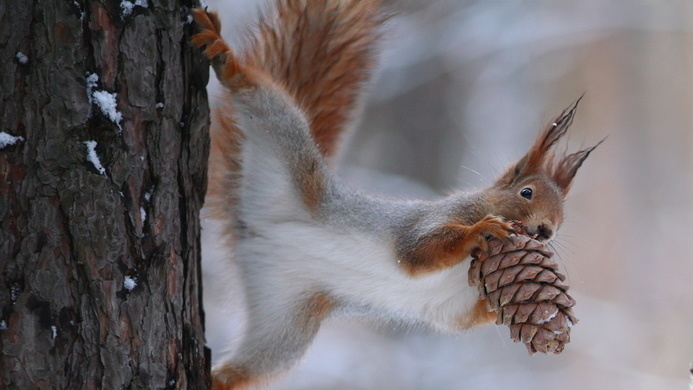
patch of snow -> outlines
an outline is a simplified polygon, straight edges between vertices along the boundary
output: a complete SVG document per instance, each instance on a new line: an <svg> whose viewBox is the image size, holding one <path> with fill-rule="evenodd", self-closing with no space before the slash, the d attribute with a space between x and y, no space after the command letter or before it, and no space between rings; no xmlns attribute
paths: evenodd
<svg viewBox="0 0 693 390"><path fill-rule="evenodd" d="M129 16L132 12L135 6L135 4L129 1L123 1L119 4L122 10L122 16L124 17Z"/></svg>
<svg viewBox="0 0 693 390"><path fill-rule="evenodd" d="M53 325L52 327L51 325L51 330L52 334L51 335L52 339L55 339L57 336L58 331L57 327Z"/></svg>
<svg viewBox="0 0 693 390"><path fill-rule="evenodd" d="M539 325L547 323L551 321L552 319L556 317L559 312L558 308L556 311L547 318L543 320L537 322L536 325Z"/></svg>
<svg viewBox="0 0 693 390"><path fill-rule="evenodd" d="M20 51L18 52L17 52L15 56L19 63L22 64L27 64L29 60L27 56Z"/></svg>
<svg viewBox="0 0 693 390"><path fill-rule="evenodd" d="M86 81L87 94L90 103L95 103L101 110L103 114L107 116L110 120L117 124L119 131L121 128L120 123L122 119L122 114L117 109L117 93L112 93L102 90L94 90L98 86L99 76L95 73L87 74Z"/></svg>
<svg viewBox="0 0 693 390"><path fill-rule="evenodd" d="M135 278L126 275L123 282L123 285L126 290L131 291L137 286L137 283Z"/></svg>
<svg viewBox="0 0 693 390"><path fill-rule="evenodd" d="M96 73L92 73L87 75L86 82L87 89L88 95L90 100L91 98L91 92L97 85L98 79L99 81L99 77Z"/></svg>
<svg viewBox="0 0 693 390"><path fill-rule="evenodd" d="M190 14L188 14L186 18L186 22L185 20L184 24L191 24L194 20L193 16Z"/></svg>
<svg viewBox="0 0 693 390"><path fill-rule="evenodd" d="M5 132L0 132L0 149L2 149L6 147L7 146L16 144L18 142L24 141L24 138L20 136L14 136Z"/></svg>
<svg viewBox="0 0 693 390"><path fill-rule="evenodd" d="M83 141L87 148L87 158L93 165L98 172L103 175L106 172L104 167L103 167L97 154L95 149L97 145L96 141Z"/></svg>
<svg viewBox="0 0 693 390"><path fill-rule="evenodd" d="M88 100L90 104L89 111L89 118L92 115L91 106L94 103L92 95L93 90L97 85L98 79L99 81L99 76L95 73L90 73L92 74L87 73L87 76L85 80Z"/></svg>
<svg viewBox="0 0 693 390"><path fill-rule="evenodd" d="M159 109L160 109L164 107L164 103L160 102L156 104L156 108Z"/></svg>
<svg viewBox="0 0 693 390"><path fill-rule="evenodd" d="M147 214L145 209L143 208L145 207L140 207L140 213L141 221L142 225L144 225L147 218Z"/></svg>
<svg viewBox="0 0 693 390"><path fill-rule="evenodd" d="M206 0L199 0L199 4L200 8L205 8L207 7Z"/></svg>
<svg viewBox="0 0 693 390"><path fill-rule="evenodd" d="M145 200L148 202L149 202L153 193L153 189L151 189L151 190L145 193L144 196Z"/></svg>
<svg viewBox="0 0 693 390"><path fill-rule="evenodd" d="M21 290L19 286L17 284L13 284L10 290L11 295L11 299L13 302L17 300L18 294Z"/></svg>
<svg viewBox="0 0 693 390"><path fill-rule="evenodd" d="M75 0L73 0L73 3L77 8L80 12L80 21L83 21L85 17L85 13L79 3Z"/></svg>
<svg viewBox="0 0 693 390"><path fill-rule="evenodd" d="M147 0L136 0L134 1L124 0L120 2L120 7L122 10L122 17L124 18L132 14L133 11L135 7L139 6L140 7L147 8L148 6Z"/></svg>
<svg viewBox="0 0 693 390"><path fill-rule="evenodd" d="M0 320L0 330L6 330L8 329L8 325L7 325L6 321L2 320L1 322Z"/></svg>
<svg viewBox="0 0 693 390"><path fill-rule="evenodd" d="M120 123L122 119L122 115L117 109L117 93L110 93L106 91L101 90L97 90L92 93L92 97L94 102L99 106L104 115L105 115L113 122L117 124L119 129L121 129Z"/></svg>
<svg viewBox="0 0 693 390"><path fill-rule="evenodd" d="M567 317L566 316L566 320L568 327L570 327L574 326L574 322L573 324L572 321Z"/></svg>

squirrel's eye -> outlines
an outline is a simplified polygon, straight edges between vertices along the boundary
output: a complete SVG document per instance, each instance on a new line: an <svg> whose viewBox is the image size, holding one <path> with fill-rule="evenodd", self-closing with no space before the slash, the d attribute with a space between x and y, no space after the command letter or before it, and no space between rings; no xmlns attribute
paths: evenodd
<svg viewBox="0 0 693 390"><path fill-rule="evenodd" d="M533 199L532 198L533 192L531 188L525 188L520 191L520 195L525 198L529 200Z"/></svg>

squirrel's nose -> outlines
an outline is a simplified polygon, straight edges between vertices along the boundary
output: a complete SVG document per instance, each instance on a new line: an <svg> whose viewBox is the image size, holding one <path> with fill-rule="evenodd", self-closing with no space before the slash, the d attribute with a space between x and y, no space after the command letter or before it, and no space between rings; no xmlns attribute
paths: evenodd
<svg viewBox="0 0 693 390"><path fill-rule="evenodd" d="M549 240L553 237L554 233L551 227L546 226L545 224L542 224L538 226L537 231L537 240L544 242Z"/></svg>

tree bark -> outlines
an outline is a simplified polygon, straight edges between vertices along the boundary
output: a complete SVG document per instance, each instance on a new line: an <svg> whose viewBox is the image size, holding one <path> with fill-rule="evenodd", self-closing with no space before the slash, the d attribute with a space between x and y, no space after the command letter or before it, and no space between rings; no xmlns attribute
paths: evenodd
<svg viewBox="0 0 693 390"><path fill-rule="evenodd" d="M0 389L119 389L208 388L210 353L205 347L200 276L199 212L205 191L208 148L207 64L200 61L186 42L190 32L185 6L192 7L192 0L32 0L0 1L0 133Z"/></svg>

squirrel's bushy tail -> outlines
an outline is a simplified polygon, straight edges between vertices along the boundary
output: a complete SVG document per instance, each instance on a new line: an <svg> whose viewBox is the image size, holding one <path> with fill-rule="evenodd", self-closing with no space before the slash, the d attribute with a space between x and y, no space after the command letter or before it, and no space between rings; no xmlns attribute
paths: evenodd
<svg viewBox="0 0 693 390"><path fill-rule="evenodd" d="M371 75L381 23L388 18L382 9L381 0L278 0L274 7L263 13L245 49L237 52L241 63L263 71L284 87L304 111L309 122L312 134L321 153L327 157L334 155L338 148L341 137L348 128L357 108L365 86ZM208 205L213 206L217 200L228 206L228 202L233 203L233 194L229 193L240 167L239 154L242 139L233 119L233 108L227 99L213 112L212 136L208 197Z"/></svg>
<svg viewBox="0 0 693 390"><path fill-rule="evenodd" d="M321 152L328 156L335 152L341 133L348 124L358 103L365 83L369 79L374 60L375 45L379 37L378 27L385 18L378 0L279 0L276 8L262 17L251 45L242 57L245 62L270 74L274 80L284 85L306 114L310 122L313 135Z"/></svg>

